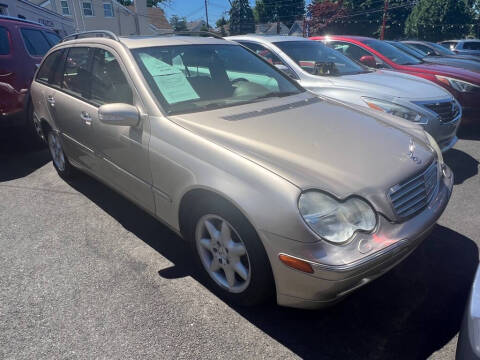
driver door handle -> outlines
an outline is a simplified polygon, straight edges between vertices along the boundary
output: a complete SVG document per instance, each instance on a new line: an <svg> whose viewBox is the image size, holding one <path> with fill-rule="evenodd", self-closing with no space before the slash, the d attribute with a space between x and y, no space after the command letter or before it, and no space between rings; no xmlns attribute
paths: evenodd
<svg viewBox="0 0 480 360"><path fill-rule="evenodd" d="M91 126L92 122L92 119L89 113L85 111L82 111L80 115L80 117L85 125L90 126Z"/></svg>
<svg viewBox="0 0 480 360"><path fill-rule="evenodd" d="M48 95L47 97L47 101L50 105L50 106L54 107L55 105L55 99L53 95Z"/></svg>

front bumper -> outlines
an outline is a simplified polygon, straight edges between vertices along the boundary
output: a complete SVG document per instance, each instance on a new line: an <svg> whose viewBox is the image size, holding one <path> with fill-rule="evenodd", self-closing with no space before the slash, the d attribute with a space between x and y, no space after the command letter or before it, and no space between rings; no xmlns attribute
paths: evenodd
<svg viewBox="0 0 480 360"><path fill-rule="evenodd" d="M420 213L414 217L402 223L393 223L380 214L377 230L372 234L366 234L358 233L346 250L346 246L324 246L326 242L320 241L312 243L300 242L267 232L259 232L265 246L271 265L275 280L277 293L277 301L279 305L301 308L321 308L335 303L356 289L366 284L385 273L404 259L427 237L444 210L449 200L453 185L453 175L447 167L447 176L442 176L437 193L428 206ZM313 274L308 274L288 267L281 262L278 257L280 252L309 262L314 270ZM349 258L356 258L356 260L349 262Z"/></svg>

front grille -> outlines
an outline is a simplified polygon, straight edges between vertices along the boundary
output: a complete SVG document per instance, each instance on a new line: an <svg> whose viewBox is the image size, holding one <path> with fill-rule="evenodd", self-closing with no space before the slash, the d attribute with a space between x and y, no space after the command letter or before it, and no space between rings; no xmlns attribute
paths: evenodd
<svg viewBox="0 0 480 360"><path fill-rule="evenodd" d="M425 208L429 203L433 197L436 191L438 183L438 179L437 162L434 162L425 170L411 178L391 188L389 192L389 196L396 214L400 218L406 218L416 214Z"/></svg>
<svg viewBox="0 0 480 360"><path fill-rule="evenodd" d="M460 109L456 102L452 100L453 101L447 101L424 104L422 105L439 115L440 121L445 123L453 120L460 114Z"/></svg>

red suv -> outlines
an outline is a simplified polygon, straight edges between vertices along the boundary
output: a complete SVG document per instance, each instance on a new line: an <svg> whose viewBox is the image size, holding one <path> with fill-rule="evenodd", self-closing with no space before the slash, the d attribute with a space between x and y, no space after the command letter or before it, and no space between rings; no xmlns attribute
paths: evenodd
<svg viewBox="0 0 480 360"><path fill-rule="evenodd" d="M33 112L29 96L29 90L31 82L37 67L40 63L43 56L52 46L60 41L60 37L55 33L43 25L25 20L0 15L0 127L27 126L31 134L36 137L35 125L33 119Z"/></svg>
<svg viewBox="0 0 480 360"><path fill-rule="evenodd" d="M328 45L341 52L353 59L370 67L391 69L417 76L430 80L443 87L453 94L463 107L463 116L462 123L471 123L480 121L480 73L475 72L460 68L443 65L425 63L421 60L408 54L385 42L373 38L353 36L318 36L309 39L323 41Z"/></svg>

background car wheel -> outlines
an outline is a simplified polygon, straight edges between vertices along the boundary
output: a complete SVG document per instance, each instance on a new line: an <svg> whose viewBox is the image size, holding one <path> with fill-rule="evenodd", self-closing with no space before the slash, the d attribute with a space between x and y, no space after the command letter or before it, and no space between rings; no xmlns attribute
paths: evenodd
<svg viewBox="0 0 480 360"><path fill-rule="evenodd" d="M50 130L47 135L47 141L49 150L52 158L53 164L56 170L61 177L65 179L71 178L74 174L75 170L68 160L64 153L61 141L59 136L57 132Z"/></svg>
<svg viewBox="0 0 480 360"><path fill-rule="evenodd" d="M198 265L211 288L221 297L230 302L246 306L256 305L265 302L271 298L274 293L274 283L270 265L266 252L255 230L245 217L235 208L225 201L199 201L191 210L186 237L191 242Z"/></svg>
<svg viewBox="0 0 480 360"><path fill-rule="evenodd" d="M40 148L45 147L46 140L42 131L41 126L39 121L35 118L32 104L29 104L27 110L26 128L28 135L25 140L28 145L34 148Z"/></svg>

